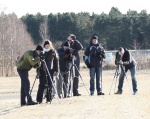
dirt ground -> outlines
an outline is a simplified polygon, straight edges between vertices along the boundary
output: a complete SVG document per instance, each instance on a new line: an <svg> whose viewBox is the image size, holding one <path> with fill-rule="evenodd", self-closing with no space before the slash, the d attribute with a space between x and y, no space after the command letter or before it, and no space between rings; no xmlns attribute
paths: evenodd
<svg viewBox="0 0 150 119"><path fill-rule="evenodd" d="M79 85L79 92L83 95L79 97L73 97L65 99L61 99L61 105L59 104L57 99L53 99L52 104L46 104L44 99L43 104L32 106L28 106L20 107L20 101L19 97L20 93L20 79L18 76L14 77L0 77L0 119L56 119L149 119L150 117L150 70L137 71L137 75L138 87L139 90L137 95L132 95L132 90L131 92L130 86L132 86L131 81L130 72L127 73L128 80L130 85L128 85L126 78L124 82L123 93L122 95L114 95L114 91L115 83L109 96L110 89L114 75L115 71L103 71L103 92L106 94L103 96L97 96L96 90L94 96L89 96L83 84L81 79ZM81 72L84 81L89 90L89 73L87 69L82 69ZM34 100L36 99L36 94L38 85L38 81L37 79L32 95ZM35 74L33 70L30 72L30 76L31 86L32 86L34 80Z"/></svg>

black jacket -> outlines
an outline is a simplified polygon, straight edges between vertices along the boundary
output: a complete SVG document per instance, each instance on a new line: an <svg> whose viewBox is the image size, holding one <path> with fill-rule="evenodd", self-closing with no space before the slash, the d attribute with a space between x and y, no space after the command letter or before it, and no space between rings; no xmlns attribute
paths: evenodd
<svg viewBox="0 0 150 119"><path fill-rule="evenodd" d="M78 51L83 49L83 47L81 43L77 40L73 40L75 41L70 43L67 41L65 42L61 45L63 46L63 44L67 44L65 43L68 42L69 46L67 46L75 50L75 54L76 58L75 63L79 69L80 61L80 59Z"/></svg>
<svg viewBox="0 0 150 119"><path fill-rule="evenodd" d="M57 55L55 51L51 49L51 50L47 52L46 51L44 55L45 57L45 61L47 65L49 71L56 72L54 71L58 72L59 70L59 63ZM43 68L45 71L45 66L44 68L43 62L41 68Z"/></svg>
<svg viewBox="0 0 150 119"><path fill-rule="evenodd" d="M105 53L103 48L100 44L94 45L91 44L86 50L84 54L85 58L84 60L86 64L87 62L89 63L85 65L88 65L89 68L94 67L95 68L103 66L102 65L102 61L104 57L105 59ZM102 57L100 57L101 54Z"/></svg>
<svg viewBox="0 0 150 119"><path fill-rule="evenodd" d="M120 60L124 61L123 62L123 66L124 65L126 70L129 69L130 69L134 66L136 65L136 61L135 60L131 54L128 50L125 50L124 55L123 54L122 59L120 55L119 57L119 53L116 53L116 57L115 61L116 65L119 60L120 57Z"/></svg>
<svg viewBox="0 0 150 119"><path fill-rule="evenodd" d="M57 50L59 57L59 65L60 71L66 72L64 71L69 71L71 66L71 60L65 57L67 54L63 49L64 48L61 48L57 49Z"/></svg>

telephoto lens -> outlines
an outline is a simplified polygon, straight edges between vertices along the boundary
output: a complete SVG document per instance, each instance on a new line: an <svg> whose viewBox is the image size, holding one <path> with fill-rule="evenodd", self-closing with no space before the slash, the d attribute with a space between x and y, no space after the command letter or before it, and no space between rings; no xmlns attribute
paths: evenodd
<svg viewBox="0 0 150 119"><path fill-rule="evenodd" d="M45 60L45 54L46 53L42 52L40 54L40 60Z"/></svg>

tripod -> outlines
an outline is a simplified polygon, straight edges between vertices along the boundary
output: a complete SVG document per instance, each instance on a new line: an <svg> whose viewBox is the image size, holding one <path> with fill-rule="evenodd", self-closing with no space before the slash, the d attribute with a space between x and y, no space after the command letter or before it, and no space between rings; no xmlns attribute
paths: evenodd
<svg viewBox="0 0 150 119"><path fill-rule="evenodd" d="M109 94L109 96L113 85L113 83L116 77L115 87L114 90L114 94L115 92L116 84L118 76L120 75L119 68L120 66L121 70L122 72L123 70L124 76L126 79L130 89L132 91L131 87L128 80L125 69L124 69L123 65L117 65L117 66L114 76L110 90Z"/></svg>
<svg viewBox="0 0 150 119"><path fill-rule="evenodd" d="M56 87L52 79L49 71L46 63L44 59L41 60L41 61L46 69L45 73L46 72L47 72L53 87L57 96L57 97L59 104L61 104L60 99L57 92ZM30 95L32 91L36 80L38 78L36 77L33 84L32 88L31 88L30 93ZM48 79L46 77L47 83L47 88L49 88L48 81ZM50 94L49 90L47 90L48 92L48 96L50 96Z"/></svg>
<svg viewBox="0 0 150 119"><path fill-rule="evenodd" d="M72 63L70 69L70 75L69 86L71 83L71 95L72 97L73 90L73 86L74 78L76 77L75 74L75 69L76 69L82 81L84 86L85 86L86 89L88 94L91 96L87 88L81 75L79 72L78 68L75 63L76 57L74 54L72 57ZM71 77L72 75L72 79L71 81ZM69 90L70 89L66 90L69 91Z"/></svg>
<svg viewBox="0 0 150 119"><path fill-rule="evenodd" d="M113 84L115 79L116 79L115 84L114 92L115 94L116 82L117 84L117 79L120 74L119 69L119 65L117 65L116 69L113 80L111 86L109 93L109 95L110 95Z"/></svg>

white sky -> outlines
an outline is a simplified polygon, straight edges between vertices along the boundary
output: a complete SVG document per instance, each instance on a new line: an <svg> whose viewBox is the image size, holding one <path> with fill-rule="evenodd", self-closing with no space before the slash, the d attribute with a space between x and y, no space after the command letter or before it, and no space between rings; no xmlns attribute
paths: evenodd
<svg viewBox="0 0 150 119"><path fill-rule="evenodd" d="M4 10L5 7L5 13L10 13L14 12L19 17L20 17L26 14L26 13L35 14L38 12L39 12L44 15L49 15L47 14L52 13L75 12L75 13L82 12L87 12L91 13L93 12L99 14L103 13L101 12L108 13L112 7L117 7L122 13L126 13L129 9L131 10L135 10L138 12L140 12L142 10L147 10L147 13L150 13L150 4L149 6L150 0L0 0L0 12Z"/></svg>

